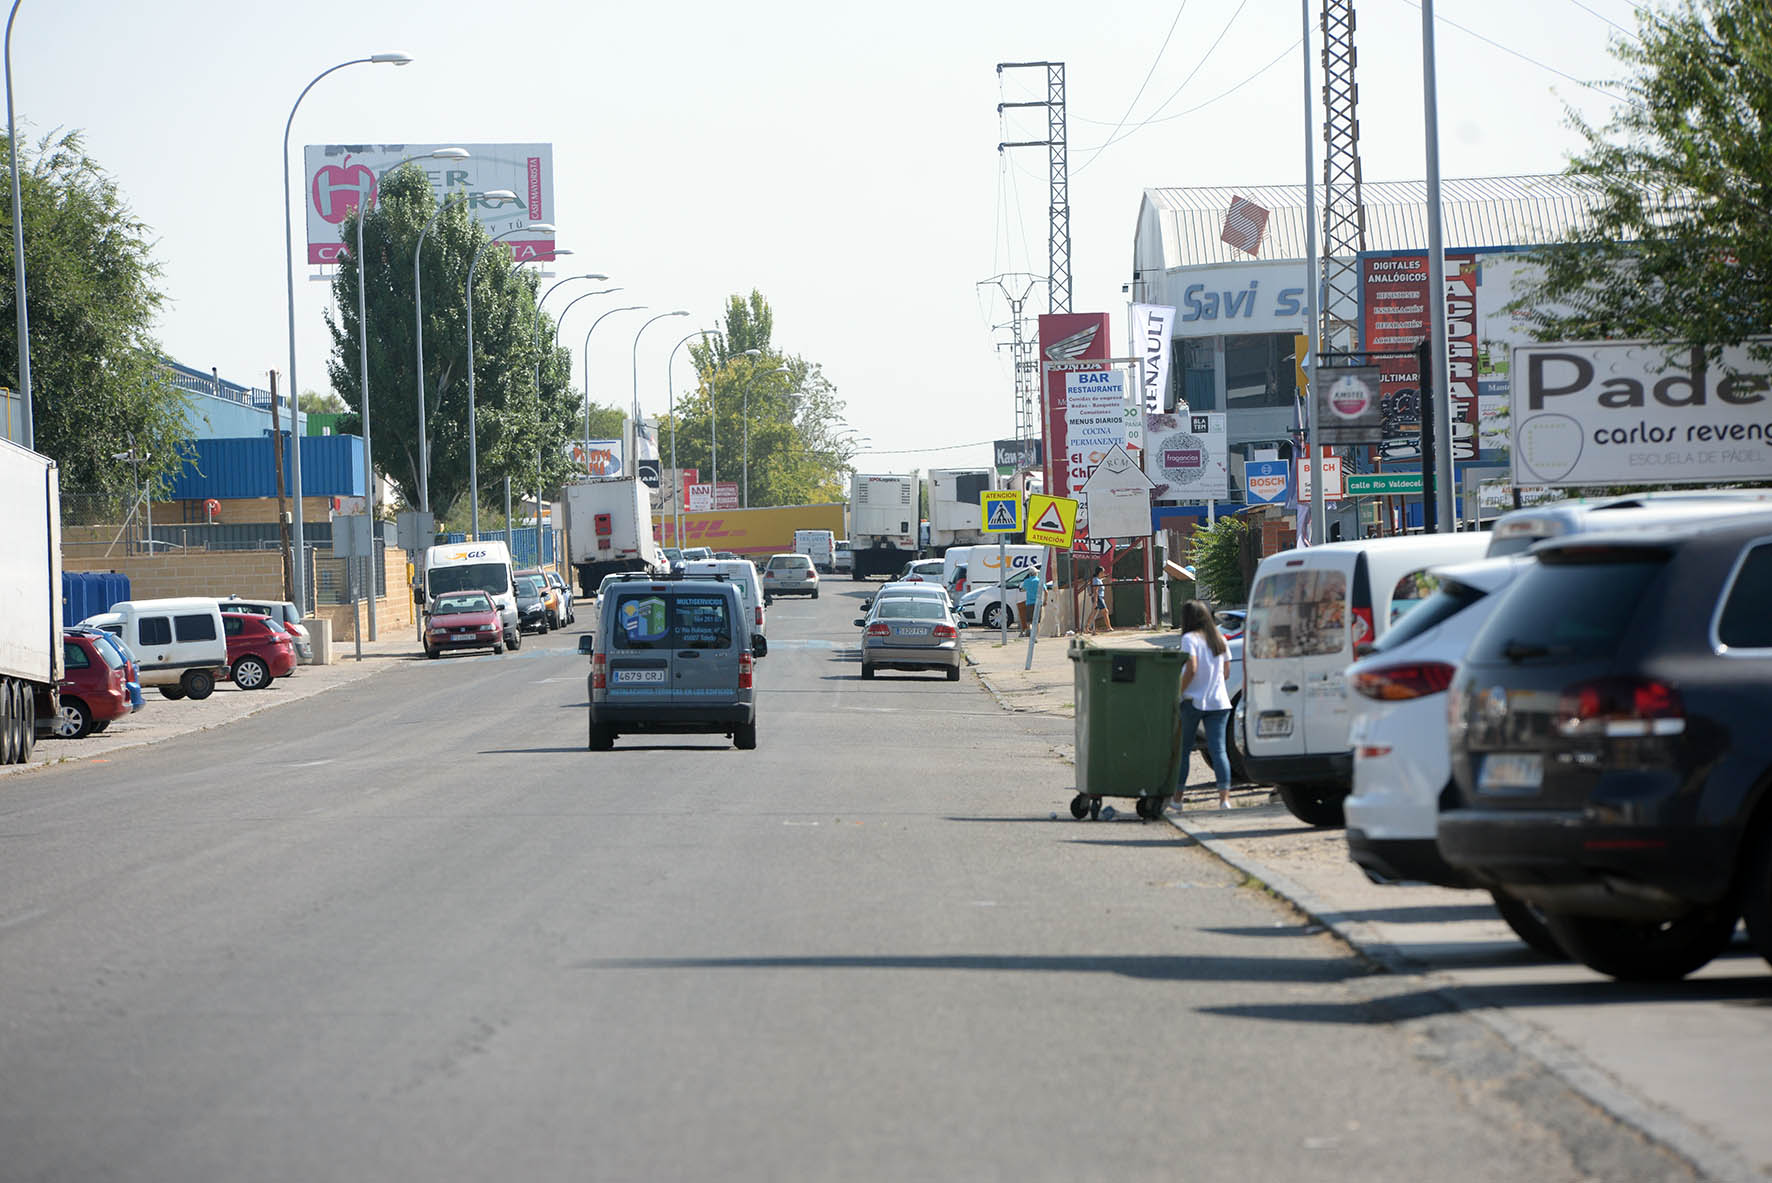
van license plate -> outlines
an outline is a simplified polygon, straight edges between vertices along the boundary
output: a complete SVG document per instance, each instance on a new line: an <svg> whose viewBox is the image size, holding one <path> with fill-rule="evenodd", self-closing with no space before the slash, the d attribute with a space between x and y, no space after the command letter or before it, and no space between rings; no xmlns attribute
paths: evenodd
<svg viewBox="0 0 1772 1183"><path fill-rule="evenodd" d="M1478 791L1488 793L1515 794L1536 792L1542 785L1542 756L1538 753L1493 753L1484 758L1478 780Z"/></svg>
<svg viewBox="0 0 1772 1183"><path fill-rule="evenodd" d="M666 671L655 669L618 669L612 671L614 682L630 684L661 684L667 682Z"/></svg>
<svg viewBox="0 0 1772 1183"><path fill-rule="evenodd" d="M1256 734L1258 738L1276 738L1292 735L1292 720L1291 715L1281 712L1263 714L1258 717Z"/></svg>

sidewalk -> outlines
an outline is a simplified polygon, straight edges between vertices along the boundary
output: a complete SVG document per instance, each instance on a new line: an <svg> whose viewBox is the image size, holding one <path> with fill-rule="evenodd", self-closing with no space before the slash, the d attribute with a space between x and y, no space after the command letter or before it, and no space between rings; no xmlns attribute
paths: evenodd
<svg viewBox="0 0 1772 1183"><path fill-rule="evenodd" d="M363 660L355 660L355 641L334 642L331 665L300 665L292 674L259 691L241 691L228 682L218 682L212 696L201 701L165 699L156 688L145 688L143 709L113 722L104 732L73 741L49 737L37 739L28 763L0 766L0 777L16 775L49 765L98 757L214 727L365 678L399 661L423 658L423 649L407 625L397 630L382 629L379 640L362 644Z"/></svg>
<svg viewBox="0 0 1772 1183"><path fill-rule="evenodd" d="M1235 786L1230 811L1218 811L1210 767L1196 749L1187 781L1194 787L1183 813L1165 818L1209 852L1247 875L1394 975L1386 982L1413 1012L1464 1012L1543 1065L1601 1109L1686 1157L1709 1179L1762 1180L1772 1177L1772 1124L1764 1121L1764 1099L1772 1093L1772 1061L1757 1050L1772 1045L1772 977L1765 962L1741 944L1685 982L1653 987L1615 983L1578 965L1546 961L1518 941L1482 892L1372 885L1349 859L1343 830L1307 827L1273 799L1268 786ZM969 629L961 633L967 660L1003 709L1074 719L1073 676L1068 637L1038 640L1031 669L1025 670L1026 638L1001 646L995 630ZM1179 644L1175 631L1125 630L1086 639L1113 648Z"/></svg>

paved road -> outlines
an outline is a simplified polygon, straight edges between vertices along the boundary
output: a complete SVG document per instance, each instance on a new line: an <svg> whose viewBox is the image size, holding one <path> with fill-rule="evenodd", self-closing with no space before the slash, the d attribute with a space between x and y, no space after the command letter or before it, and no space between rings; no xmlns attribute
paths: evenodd
<svg viewBox="0 0 1772 1183"><path fill-rule="evenodd" d="M909 674L859 681L850 584L830 583L823 599L774 605L757 752L696 739L585 752L584 668L568 632L502 657L419 662L197 735L0 784L0 1178L175 1180L452 1179L1656 1179L1689 1177L1684 1168L1595 1112L1469 1020L1415 1001L1163 823L1069 821L1070 769L1050 753L1068 734L1056 720L1005 716L975 684Z"/></svg>

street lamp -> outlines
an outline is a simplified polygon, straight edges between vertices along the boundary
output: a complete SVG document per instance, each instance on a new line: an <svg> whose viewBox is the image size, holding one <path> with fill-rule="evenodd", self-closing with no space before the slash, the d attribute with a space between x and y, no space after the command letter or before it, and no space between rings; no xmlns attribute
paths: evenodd
<svg viewBox="0 0 1772 1183"><path fill-rule="evenodd" d="M282 143L286 241L285 248L289 347L290 355L288 386L293 404L292 419L294 454L292 488L296 560L292 566L293 590L298 612L306 614L308 609L305 569L301 469L301 441L298 418L300 389L297 378L293 266L293 235L288 152L290 132L300 104L319 81L336 71L357 64L388 64L402 66L411 62L410 56L391 51L353 59L332 66L313 78L300 93L289 114ZM21 321L23 309L23 285L19 286ZM15 208L15 235L19 224ZM15 194L18 173L14 167ZM10 112L10 81L8 84Z"/></svg>
<svg viewBox="0 0 1772 1183"><path fill-rule="evenodd" d="M620 312L632 310L644 310L647 306L624 306L606 311L595 320L586 334L582 351L584 374L584 414L585 418L583 444L585 458L588 462L590 437L590 402L589 357L588 348L591 335L603 319Z"/></svg>
<svg viewBox="0 0 1772 1183"><path fill-rule="evenodd" d="M22 222L22 206L17 158L10 48L13 23L21 0L14 0L6 26L4 46L5 81L11 182L11 206L15 271L16 315L19 376L22 404L22 441L24 446L34 450L34 421L32 403L32 382L30 365L29 330ZM284 187L287 195L287 171Z"/></svg>
<svg viewBox="0 0 1772 1183"><path fill-rule="evenodd" d="M417 371L418 439L418 488L420 499L420 513L429 515L430 510L428 491L428 409L426 405L424 382L421 259L424 240L447 208L447 200L441 202L421 232L414 252L415 330ZM513 191L506 189L490 191L481 195L481 201L488 202L510 203L522 200Z"/></svg>
<svg viewBox="0 0 1772 1183"><path fill-rule="evenodd" d="M759 375L753 374L746 383L743 392L742 414L744 432L743 443L742 507L748 509L748 468L749 436L748 395L751 382L759 378L768 378L778 374L789 372L789 367L779 367ZM786 395L793 400L804 396L800 393L791 392Z"/></svg>
<svg viewBox="0 0 1772 1183"><path fill-rule="evenodd" d="M582 279L607 280L608 276L597 273L585 273L558 280L537 298L535 307L533 348L536 355L535 388L538 428L541 417L541 357L539 347L542 306L554 290L567 283ZM543 535L541 505L543 475L542 462L542 441L538 430L536 458L537 466L537 482L535 490L535 502L536 567L540 567L543 560ZM562 312L560 321L578 300L585 297L581 295L570 302ZM605 289L604 292L619 289ZM556 255L563 253L557 250Z"/></svg>
<svg viewBox="0 0 1772 1183"><path fill-rule="evenodd" d="M363 446L363 473L365 485L365 513L370 525L369 581L367 615L368 640L377 641L376 583L374 565L375 482L373 473L369 387L368 330L366 315L366 262L363 241L363 229L370 203L379 197L380 177L375 181L375 193L359 194L355 231L355 262L358 273L358 315L360 366L360 416ZM452 146L406 157L382 173L382 177L415 159L464 160L471 154L465 149Z"/></svg>
<svg viewBox="0 0 1772 1183"><path fill-rule="evenodd" d="M674 411L674 383L672 379L672 369L676 351L690 341L700 337L704 339L711 335L718 336L713 330L703 330L687 335L674 346L667 360L667 392L670 418L672 423L671 440L671 458L673 501L673 544L681 549L682 530L683 492L676 450L677 423Z"/></svg>
<svg viewBox="0 0 1772 1183"><path fill-rule="evenodd" d="M556 228L550 223L534 222L514 227L491 237L477 248L471 260L467 278L467 363L469 394L468 420L469 426L471 521L471 529L477 541L480 535L477 472L477 428L473 322L473 293L474 279L478 264L487 247L519 233L538 232L553 234ZM507 542L509 536L507 520Z"/></svg>
<svg viewBox="0 0 1772 1183"><path fill-rule="evenodd" d="M629 460L638 472L640 425L640 405L639 400L637 350L640 338L646 327L660 320L675 317L685 317L689 315L688 311L680 309L656 315L644 323L636 333L631 356L633 377L632 448L633 455Z"/></svg>

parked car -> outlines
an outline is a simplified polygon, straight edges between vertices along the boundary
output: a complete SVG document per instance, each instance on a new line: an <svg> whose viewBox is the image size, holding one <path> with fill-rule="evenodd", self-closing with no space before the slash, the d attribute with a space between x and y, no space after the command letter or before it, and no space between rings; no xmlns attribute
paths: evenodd
<svg viewBox="0 0 1772 1183"><path fill-rule="evenodd" d="M906 564L896 578L897 582L931 582L942 583L943 559L929 559L927 560L914 560Z"/></svg>
<svg viewBox="0 0 1772 1183"><path fill-rule="evenodd" d="M1003 617L1005 596L1008 607L1007 624L1015 624L1025 601L1025 583L1028 579L1041 580L1041 571L1031 568L1019 571L1010 576L1001 590L996 582L979 584L960 596L955 614L966 626L981 625L986 628L1000 628L1005 622Z"/></svg>
<svg viewBox="0 0 1772 1183"><path fill-rule="evenodd" d="M219 605L215 599L169 598L118 602L111 611L90 617L80 623L118 634L137 658L143 686L156 686L165 698L201 700L210 696L218 679L229 677L230 670Z"/></svg>
<svg viewBox="0 0 1772 1183"><path fill-rule="evenodd" d="M593 751L609 751L619 736L632 733L724 733L743 751L757 747L757 725L754 680L755 659L767 648L763 638L752 635L737 586L726 580L659 578L628 574L605 588L594 633L580 638L580 652L590 655L588 747Z"/></svg>
<svg viewBox="0 0 1772 1183"><path fill-rule="evenodd" d="M750 630L757 636L765 635L765 599L762 581L756 568L749 560L739 559L722 560L714 559L685 563L681 574L688 579L726 579L738 588L742 605L750 618Z"/></svg>
<svg viewBox="0 0 1772 1183"><path fill-rule="evenodd" d="M218 606L222 612L244 612L267 616L274 620L293 636L298 661L303 664L312 663L313 655L310 633L301 622L300 613L292 602L246 599L235 595L218 601Z"/></svg>
<svg viewBox="0 0 1772 1183"><path fill-rule="evenodd" d="M1357 646L1375 640L1431 592L1428 568L1480 558L1488 540L1484 534L1467 533L1418 535L1331 544L1282 551L1263 560L1258 567L1247 607L1244 659L1245 696L1235 709L1234 725L1249 775L1259 782L1275 784L1289 811L1314 826L1340 826L1353 765L1347 737L1353 709L1342 672L1355 659Z"/></svg>
<svg viewBox="0 0 1772 1183"><path fill-rule="evenodd" d="M1213 611L1215 623L1227 641L1242 636L1245 629L1247 612L1242 608L1220 608Z"/></svg>
<svg viewBox="0 0 1772 1183"><path fill-rule="evenodd" d="M123 663L125 688L130 700L131 713L138 711L146 704L140 682L139 664L120 636L102 629L78 625L68 626L64 631L92 638L108 645ZM94 725L94 732L102 732L109 724L105 722Z"/></svg>
<svg viewBox="0 0 1772 1183"><path fill-rule="evenodd" d="M862 629L861 678L873 679L877 669L917 670L942 669L949 681L959 681L961 657L958 642L958 626L945 600L945 592L937 587L940 597L912 595L877 595L866 616L855 622Z"/></svg>
<svg viewBox="0 0 1772 1183"><path fill-rule="evenodd" d="M1725 949L1742 917L1758 952L1772 959L1772 706L1772 512L1628 533L1599 533L1544 542L1473 640L1448 694L1454 806L1438 818L1438 846L1448 862L1479 881L1538 905L1557 941L1569 954L1601 973L1624 979L1673 980L1695 971Z"/></svg>
<svg viewBox="0 0 1772 1183"><path fill-rule="evenodd" d="M564 624L569 625L576 623L576 599L570 583L556 570L550 568L544 572L549 584L560 598L564 615Z"/></svg>
<svg viewBox="0 0 1772 1183"><path fill-rule="evenodd" d="M763 571L763 586L766 603L775 596L788 595L805 595L817 600L819 587L819 576L809 557L801 554L784 553L771 555Z"/></svg>
<svg viewBox="0 0 1772 1183"><path fill-rule="evenodd" d="M683 562L683 550L673 547L662 547L661 552L669 568L674 569Z"/></svg>
<svg viewBox="0 0 1772 1183"><path fill-rule="evenodd" d="M1522 553L1539 541L1573 534L1680 524L1718 517L1765 511L1772 493L1766 490L1714 490L1696 489L1567 500L1511 511L1496 519L1489 532L1488 556Z"/></svg>
<svg viewBox="0 0 1772 1183"><path fill-rule="evenodd" d="M905 583L893 582L885 585L872 595L863 598L860 602L863 611L868 611L883 600L897 597L920 598L947 605L946 593L937 585L929 583ZM866 621L857 621L859 627Z"/></svg>
<svg viewBox="0 0 1772 1183"><path fill-rule="evenodd" d="M67 739L84 738L100 724L105 724L130 713L131 707L124 681L122 660L108 645L77 632L63 632L63 677L59 684L60 713L51 720L44 720L50 734Z"/></svg>
<svg viewBox="0 0 1772 1183"><path fill-rule="evenodd" d="M681 553L681 562L705 561L713 559L713 551L706 547L693 547L684 549Z"/></svg>
<svg viewBox="0 0 1772 1183"><path fill-rule="evenodd" d="M716 560L722 560L729 561L742 558L734 552L721 550L714 552L713 557Z"/></svg>
<svg viewBox="0 0 1772 1183"><path fill-rule="evenodd" d="M293 637L271 618L257 614L226 612L221 615L227 646L230 678L239 689L256 690L269 688L276 679L290 674L297 665Z"/></svg>
<svg viewBox="0 0 1772 1183"><path fill-rule="evenodd" d="M540 568L527 568L513 572L513 578L529 577L536 580L541 599L543 603L547 627L546 631L562 627L566 621L565 603L559 591L548 577L548 573ZM519 607L519 618L522 612Z"/></svg>
<svg viewBox="0 0 1772 1183"><path fill-rule="evenodd" d="M552 616L542 578L536 574L518 574L513 579L518 615L519 632L547 633L550 629Z"/></svg>
<svg viewBox="0 0 1772 1183"><path fill-rule="evenodd" d="M852 573L854 560L853 550L849 540L841 539L836 542L833 552L832 567L833 574L842 573Z"/></svg>
<svg viewBox="0 0 1772 1183"><path fill-rule="evenodd" d="M1351 858L1375 884L1427 883L1450 888L1477 888L1482 885L1444 861L1435 842L1437 820L1451 784L1445 695L1474 633L1489 617L1508 586L1531 560L1516 556L1435 569L1439 587L1346 670L1346 680L1356 694L1349 740L1353 755L1352 790L1345 803L1346 836ZM1500 915L1527 945L1548 956L1565 958L1535 907L1496 888L1490 892Z"/></svg>
<svg viewBox="0 0 1772 1183"><path fill-rule="evenodd" d="M486 593L479 591L443 593L430 602L426 612L424 649L428 658L437 659L445 650L488 648L496 655L505 652L502 621L498 607Z"/></svg>

